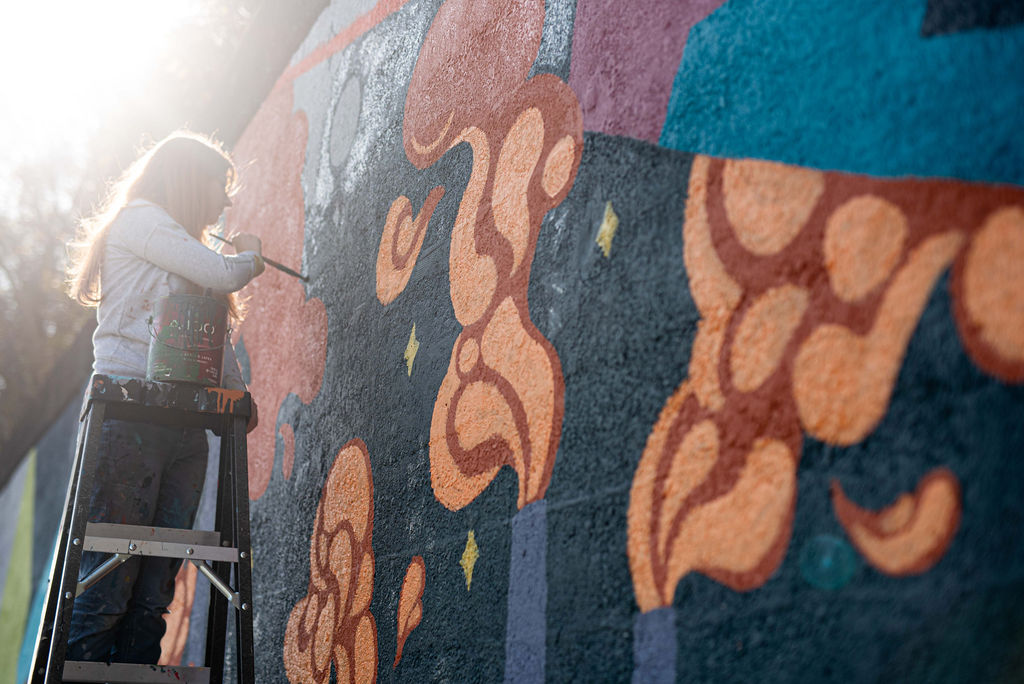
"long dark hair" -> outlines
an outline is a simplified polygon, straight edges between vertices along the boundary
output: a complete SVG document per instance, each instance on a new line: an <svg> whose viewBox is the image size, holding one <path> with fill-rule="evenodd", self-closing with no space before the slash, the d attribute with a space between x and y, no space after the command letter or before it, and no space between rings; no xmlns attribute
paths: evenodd
<svg viewBox="0 0 1024 684"><path fill-rule="evenodd" d="M159 205L193 237L206 243L209 226L203 225L203 217L209 216L209 197L206 189L211 181L223 179L229 195L233 193L237 180L237 173L231 158L220 143L211 137L185 130L179 130L145 150L110 187L100 208L96 213L81 220L75 242L71 243L72 257L68 270L69 297L86 306L96 307L102 298L101 266L106 236L110 226L127 204L133 200L142 198ZM233 292L226 298L232 317L238 319L242 313L238 298Z"/></svg>

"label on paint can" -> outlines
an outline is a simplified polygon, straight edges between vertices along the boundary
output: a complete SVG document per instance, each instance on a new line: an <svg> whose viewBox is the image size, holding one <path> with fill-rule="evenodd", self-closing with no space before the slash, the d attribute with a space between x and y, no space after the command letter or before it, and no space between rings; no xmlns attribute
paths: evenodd
<svg viewBox="0 0 1024 684"><path fill-rule="evenodd" d="M221 381L224 347L227 331L227 306L215 298L193 295L175 294L164 297L157 301L150 323L150 339L146 378L151 381L192 383L204 386L219 386Z"/></svg>

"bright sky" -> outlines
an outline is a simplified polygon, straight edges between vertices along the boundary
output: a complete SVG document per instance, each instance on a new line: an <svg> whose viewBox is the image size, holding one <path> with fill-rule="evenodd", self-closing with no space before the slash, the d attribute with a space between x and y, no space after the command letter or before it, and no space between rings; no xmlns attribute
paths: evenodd
<svg viewBox="0 0 1024 684"><path fill-rule="evenodd" d="M51 147L76 148L129 88L138 88L170 30L197 11L197 0L5 0L0 11L0 166L8 166Z"/></svg>

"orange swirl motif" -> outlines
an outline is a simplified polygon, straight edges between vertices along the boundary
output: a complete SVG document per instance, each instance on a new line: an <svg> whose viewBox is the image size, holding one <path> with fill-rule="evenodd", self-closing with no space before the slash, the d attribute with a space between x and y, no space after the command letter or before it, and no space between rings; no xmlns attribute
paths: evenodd
<svg viewBox="0 0 1024 684"><path fill-rule="evenodd" d="M400 593L397 615L397 630L396 653L393 668L397 667L401 659L405 641L411 633L421 622L423 615L423 609L422 598L425 587L425 565L422 556L414 556L407 569Z"/></svg>
<svg viewBox="0 0 1024 684"><path fill-rule="evenodd" d="M722 160L699 156L693 162L684 227L684 261L700 319L686 379L666 403L650 435L634 477L628 519L628 552L638 605L645 612L671 604L678 580L690 571L701 572L739 591L763 585L782 561L791 534L796 498L796 469L805 432L829 444L848 445L862 441L884 417L910 338L939 276L953 264L951 294L964 347L981 368L1010 383L1024 380L1024 286L1019 265L1024 259L1024 191L943 181L888 181L748 160ZM835 485L835 511L857 548L873 566L892 575L923 572L945 554L960 521L960 490L955 474L942 468L923 477L914 496L905 495L891 508L874 515L851 503Z"/></svg>
<svg viewBox="0 0 1024 684"><path fill-rule="evenodd" d="M378 300L385 305L391 303L406 287L421 248L428 223L433 212L444 193L444 187L436 187L429 193L420 211L414 218L410 201L407 197L401 196L394 201L388 213L378 253L376 268L376 289Z"/></svg>
<svg viewBox="0 0 1024 684"><path fill-rule="evenodd" d="M847 498L838 481L832 482L832 499L836 514L856 548L879 570L889 575L898 576L923 573L932 567L941 557L948 547L959 524L960 516L960 487L956 476L947 468L937 468L922 478L914 494L903 494L890 506L876 513L861 508Z"/></svg>
<svg viewBox="0 0 1024 684"><path fill-rule="evenodd" d="M289 681L322 684L328 681L333 661L338 683L375 682L378 662L376 622L369 609L373 591L375 561L372 545L373 515L373 486L369 455L364 442L355 438L340 450L329 473L321 494L310 544L310 578L307 593L294 607L287 623L284 645L284 665Z"/></svg>
<svg viewBox="0 0 1024 684"><path fill-rule="evenodd" d="M553 468L564 412L564 384L558 354L529 318L527 291L534 252L543 216L562 201L572 186L582 153L582 118L576 96L563 81L547 73L527 79L539 48L544 18L544 0L504 0L479 6L466 0L448 0L438 11L421 49L406 98L403 134L407 158L420 169L427 169L454 147L466 142L473 153L473 166L453 227L449 264L450 290L455 316L463 328L455 343L433 410L430 443L431 481L437 500L454 511L466 505L485 489L502 466L511 465L519 475L518 507L543 498ZM404 288L422 241L420 222L436 206L435 188L414 222L406 199L399 197L392 206L378 252L378 295L383 304L392 301Z"/></svg>

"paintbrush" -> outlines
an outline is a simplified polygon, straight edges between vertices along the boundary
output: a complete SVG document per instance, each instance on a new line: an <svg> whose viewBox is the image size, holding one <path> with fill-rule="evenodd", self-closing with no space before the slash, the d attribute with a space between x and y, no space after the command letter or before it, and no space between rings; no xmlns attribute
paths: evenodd
<svg viewBox="0 0 1024 684"><path fill-rule="evenodd" d="M268 265L273 267L287 274L308 282L308 277L303 275L288 267L282 264L264 256L262 256L263 261ZM209 233L210 236L227 244L233 246L232 241L225 237L216 233Z"/></svg>

